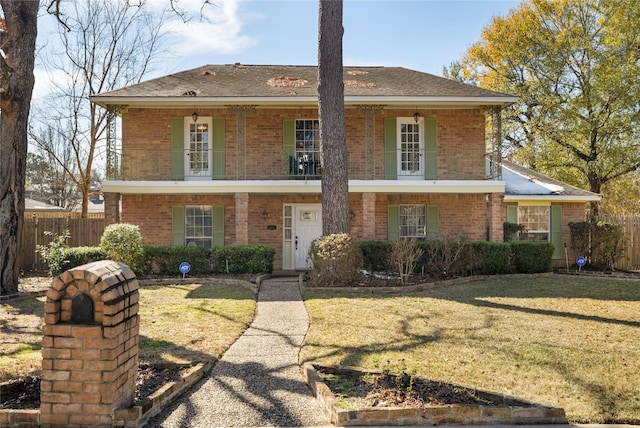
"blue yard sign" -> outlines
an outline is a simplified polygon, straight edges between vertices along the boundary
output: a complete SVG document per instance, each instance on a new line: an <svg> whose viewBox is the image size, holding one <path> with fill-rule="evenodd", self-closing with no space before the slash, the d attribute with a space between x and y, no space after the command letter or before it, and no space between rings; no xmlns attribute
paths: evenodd
<svg viewBox="0 0 640 428"><path fill-rule="evenodd" d="M187 262L182 262L179 267L180 272L183 274L183 279L187 273L190 272L191 268L190 264Z"/></svg>

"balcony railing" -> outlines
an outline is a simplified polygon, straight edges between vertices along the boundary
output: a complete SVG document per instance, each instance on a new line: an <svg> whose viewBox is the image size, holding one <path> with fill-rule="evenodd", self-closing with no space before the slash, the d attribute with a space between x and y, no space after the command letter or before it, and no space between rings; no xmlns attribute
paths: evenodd
<svg viewBox="0 0 640 428"><path fill-rule="evenodd" d="M107 180L136 181L213 180L318 180L331 165L321 166L319 152L299 153L286 153L281 149L249 149L245 151L233 150L205 150L195 153L188 150L154 149L145 148L127 149L110 157L111 162L107 167ZM347 148L349 179L365 180L404 179L427 180L482 180L492 178L491 173L497 169L489 167L487 153L483 150L461 149L439 149L435 155L418 149L411 152L399 150L389 151L366 148Z"/></svg>

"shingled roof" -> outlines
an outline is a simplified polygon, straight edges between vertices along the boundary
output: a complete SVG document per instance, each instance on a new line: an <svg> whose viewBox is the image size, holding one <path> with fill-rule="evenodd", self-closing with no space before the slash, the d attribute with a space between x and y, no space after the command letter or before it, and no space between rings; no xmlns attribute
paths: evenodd
<svg viewBox="0 0 640 428"><path fill-rule="evenodd" d="M602 198L598 194L575 187L509 161L503 159L502 164L502 178L505 183L505 201L514 200L548 200L585 202L588 201L598 201Z"/></svg>
<svg viewBox="0 0 640 428"><path fill-rule="evenodd" d="M188 105L204 102L265 103L317 102L317 89L318 71L316 66L234 65L208 65L158 78L120 89L92 96L91 100L101 105L118 104L151 104L166 103ZM497 105L510 105L518 99L514 96L480 88L430 74L399 67L344 67L345 104L372 102L401 104L422 103Z"/></svg>

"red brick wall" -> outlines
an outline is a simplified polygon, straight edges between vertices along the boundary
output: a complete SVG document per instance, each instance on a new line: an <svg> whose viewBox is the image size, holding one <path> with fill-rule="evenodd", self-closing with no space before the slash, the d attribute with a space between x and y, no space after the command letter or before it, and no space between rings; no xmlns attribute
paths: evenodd
<svg viewBox="0 0 640 428"><path fill-rule="evenodd" d="M113 425L112 414L114 409L130 407L134 403L135 391L135 379L138 366L139 321L138 308L138 282L133 272L124 265L113 261L101 261L74 268L53 279L44 308L44 321L42 347L43 360L42 365L40 420L42 427L65 426L90 426L109 427ZM73 322L73 300L83 296L92 302L92 313L82 322Z"/></svg>
<svg viewBox="0 0 640 428"><path fill-rule="evenodd" d="M288 170L283 154L283 119L317 119L317 108L283 109L257 109L246 111L245 150L237 150L237 123L235 114L226 108L212 109L198 109L199 116L225 117L226 175L228 179L253 179L281 177ZM164 180L171 179L171 117L190 117L193 109L131 109L123 115L123 150L125 154L122 160L123 173L126 179L141 179ZM485 117L479 110L444 110L417 110L422 117L431 117L437 119L438 179L485 179L484 149L485 145ZM348 168L353 177L362 179L371 166L366 165L365 120L361 110L348 108L345 112L348 153ZM382 109L375 115L375 178L384 179L384 117L411 117L416 110Z"/></svg>

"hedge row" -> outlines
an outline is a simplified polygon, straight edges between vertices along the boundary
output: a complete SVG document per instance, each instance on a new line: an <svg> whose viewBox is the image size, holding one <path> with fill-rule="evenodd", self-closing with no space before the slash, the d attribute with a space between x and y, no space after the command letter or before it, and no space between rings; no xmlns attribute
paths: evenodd
<svg viewBox="0 0 640 428"><path fill-rule="evenodd" d="M416 264L416 270L432 274L440 274L438 268L444 263L450 263L447 275L464 276L477 274L488 275L510 273L537 273L552 271L553 244L549 243L518 241L512 241L505 243L480 241L476 242L460 241L417 241L418 245L422 248L423 254ZM156 274L165 275L179 275L179 264L186 261L191 265L190 275L203 275L214 273L272 273L275 250L267 246L246 245L242 246L217 247L210 249L199 247L144 247L144 264L136 273L140 275ZM391 251L391 241L363 241L358 244L361 251L365 269L373 271L386 271L395 269L388 264ZM63 255L66 267L77 266L106 258L104 251L99 247L71 247L63 249Z"/></svg>
<svg viewBox="0 0 640 428"><path fill-rule="evenodd" d="M448 275L465 276L478 274L489 275L512 273L537 273L548 272L552 270L553 244L546 242L511 241L506 243L481 241L416 241L423 251L423 255L416 264L417 271L423 270L427 273L434 273L437 264L441 264L449 258L452 265ZM365 269L375 271L381 271L394 270L389 264L389 256L391 252L391 242L385 241L365 241L360 243Z"/></svg>
<svg viewBox="0 0 640 428"><path fill-rule="evenodd" d="M142 276L152 274L169 275L174 276L180 274L179 265L183 262L188 262L191 267L190 275L204 275L214 273L272 273L275 251L272 247L251 245L240 246L218 247L211 249L199 247L180 247L176 246L144 247L144 262L142 266L135 274ZM66 262L65 267L77 266L106 258L103 250L99 247L71 247L63 249L63 256Z"/></svg>

